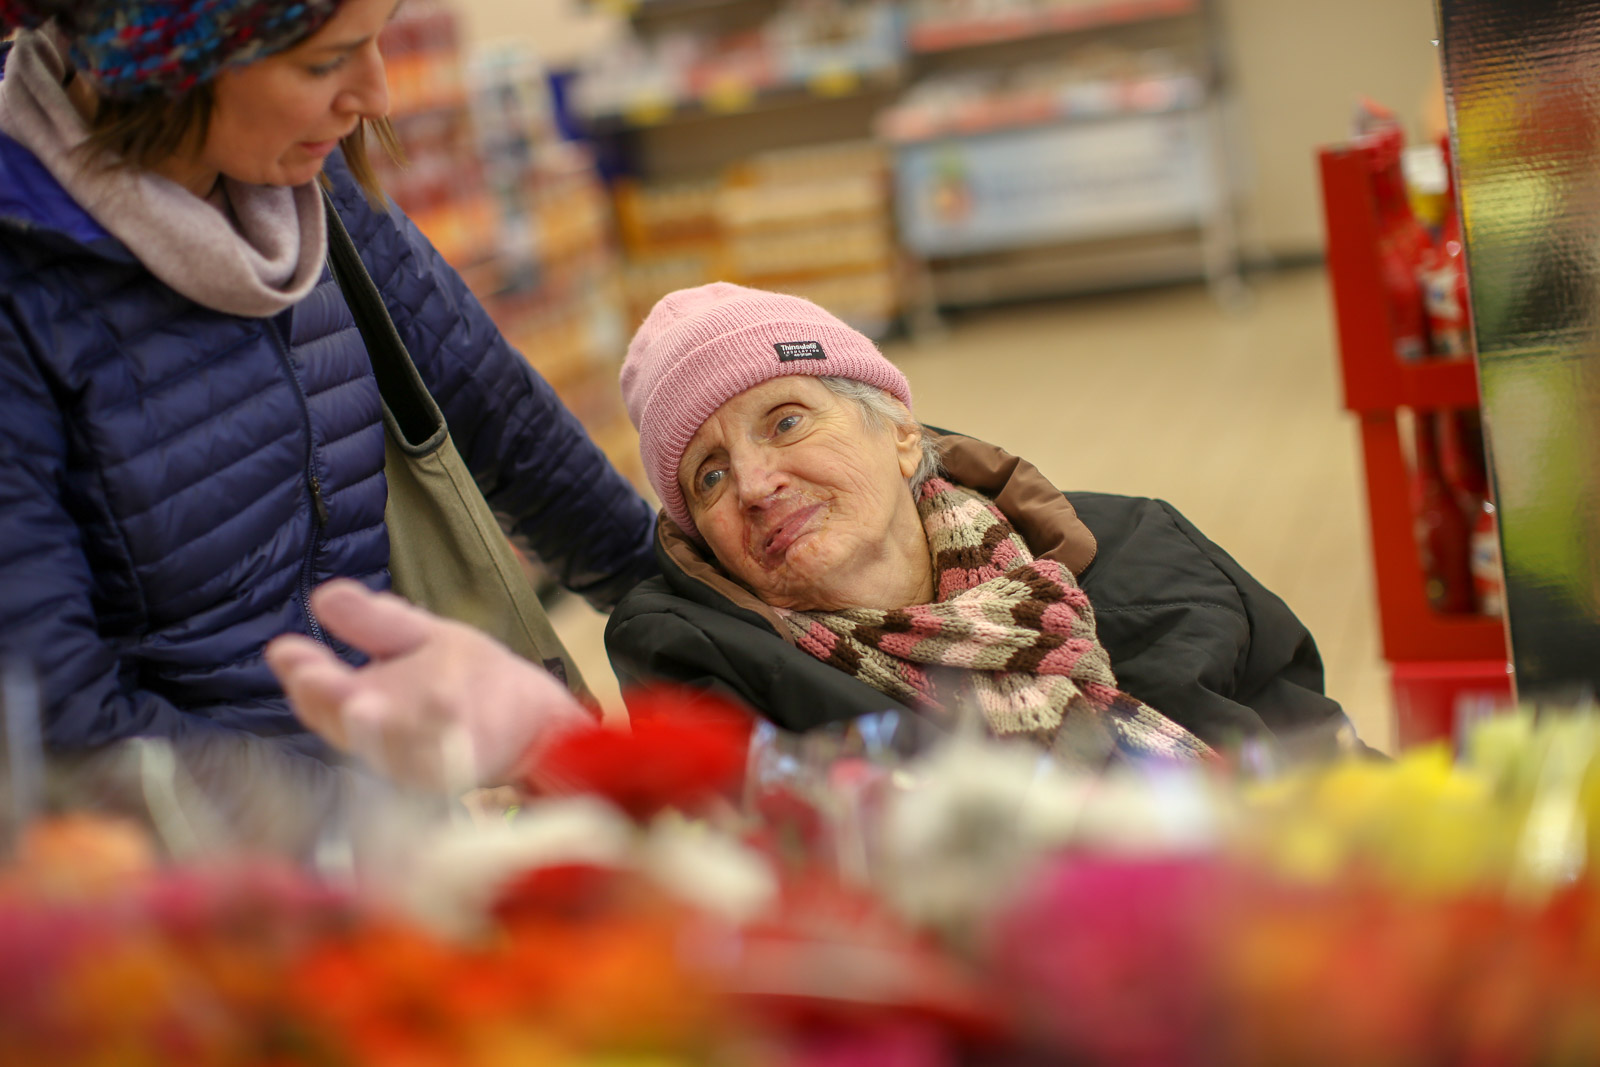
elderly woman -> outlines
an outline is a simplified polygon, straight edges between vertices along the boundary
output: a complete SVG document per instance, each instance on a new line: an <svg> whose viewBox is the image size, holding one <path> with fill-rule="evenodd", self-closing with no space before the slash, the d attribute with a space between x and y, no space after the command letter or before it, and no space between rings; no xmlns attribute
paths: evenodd
<svg viewBox="0 0 1600 1067"><path fill-rule="evenodd" d="M649 477L664 505L655 540L662 573L625 596L607 626L607 649L623 683L668 679L727 691L794 731L902 705L946 715L975 707L993 732L1050 738L1078 722L1107 725L1120 747L1185 755L1263 735L1308 737L1323 745L1349 725L1338 706L1321 693L1321 664L1311 636L1286 607L1168 505L1152 500L1058 491L1030 464L982 441L917 425L905 377L862 335L806 300L719 283L670 294L656 306L631 345L621 378Z"/></svg>
<svg viewBox="0 0 1600 1067"><path fill-rule="evenodd" d="M1338 706L1321 694L1321 667L1312 638L1284 605L1168 506L1158 501L1055 490L1031 465L981 441L920 426L912 419L907 381L867 339L809 301L720 283L671 294L657 305L630 347L622 383L649 476L664 505L655 541L662 572L623 597L606 630L613 664L624 683L671 681L720 690L797 732L885 709L907 708L943 719L975 711L992 733L1030 737L1078 760L1097 761L1123 754L1187 757L1253 738L1287 739L1303 754L1329 751L1354 736ZM483 638L347 584L317 593L337 634L376 655L375 666L354 670L309 640L284 638L268 651L302 717L340 745L352 718L383 739L391 768L427 753L441 723L466 726L485 781L504 779L523 746L582 721L548 679Z"/></svg>
<svg viewBox="0 0 1600 1067"><path fill-rule="evenodd" d="M384 425L370 358L328 267L322 181L475 479L558 579L604 608L653 570L650 508L605 459L550 388L504 340L457 274L377 188L364 143L386 137L387 86L377 40L397 0L129 0L0 0L0 35L23 28L0 55L0 661L32 664L40 678L46 742L56 750L88 749L140 734L190 742L190 751L244 749L317 778L330 751L295 718L262 655L271 637L300 632L347 665L361 658L320 624L309 597L316 584L342 575L377 590L390 584Z"/></svg>

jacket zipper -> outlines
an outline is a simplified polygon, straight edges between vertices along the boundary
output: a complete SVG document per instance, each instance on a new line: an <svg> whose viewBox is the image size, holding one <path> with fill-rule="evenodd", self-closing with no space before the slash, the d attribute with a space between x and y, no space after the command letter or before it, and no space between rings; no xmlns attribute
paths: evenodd
<svg viewBox="0 0 1600 1067"><path fill-rule="evenodd" d="M332 645L311 609L310 598L315 570L315 557L321 535L330 520L315 462L314 442L309 401L299 374L295 367L287 345L276 323L268 318L266 325L273 338L282 361L295 387L304 418L306 431L306 480L312 499L312 529L305 556L302 562L297 592L310 636L322 643Z"/></svg>

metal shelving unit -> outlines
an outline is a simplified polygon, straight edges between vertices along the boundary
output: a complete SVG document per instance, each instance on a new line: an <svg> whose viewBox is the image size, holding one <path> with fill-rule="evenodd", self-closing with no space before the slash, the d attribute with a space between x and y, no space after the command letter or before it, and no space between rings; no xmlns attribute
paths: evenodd
<svg viewBox="0 0 1600 1067"><path fill-rule="evenodd" d="M916 323L936 324L939 307L1203 276L1226 303L1242 293L1234 215L1237 196L1224 115L1229 84L1218 18L1209 0L1113 0L1058 4L976 18L933 17L907 20L912 87L878 125L880 136L895 146L897 224L914 280ZM1002 79L1029 64L1101 40L1126 41L1140 49L1166 48L1179 58L1172 71L1084 86L999 88L942 105L918 106L919 86L992 72Z"/></svg>

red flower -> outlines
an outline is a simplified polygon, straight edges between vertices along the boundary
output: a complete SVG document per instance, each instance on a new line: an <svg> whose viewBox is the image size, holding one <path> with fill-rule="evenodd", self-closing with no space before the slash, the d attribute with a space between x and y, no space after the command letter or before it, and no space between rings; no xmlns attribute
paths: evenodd
<svg viewBox="0 0 1600 1067"><path fill-rule="evenodd" d="M614 869L582 864L569 864L532 869L520 874L500 890L492 907L492 913L498 922L507 926L543 921L562 922L601 921L624 908L629 898L629 875Z"/></svg>
<svg viewBox="0 0 1600 1067"><path fill-rule="evenodd" d="M534 756L522 775L534 791L560 794L591 793L601 795L641 822L665 808L686 809L738 785L745 765L750 727L750 716L723 700L703 694L666 690L633 697L629 703L634 719L631 733L606 730L578 731L567 734Z"/></svg>
<svg viewBox="0 0 1600 1067"><path fill-rule="evenodd" d="M629 691L625 696L630 718L635 726L643 722L668 720L681 723L706 723L717 724L740 732L747 738L754 724L751 713L731 699L709 691L674 685L656 685Z"/></svg>

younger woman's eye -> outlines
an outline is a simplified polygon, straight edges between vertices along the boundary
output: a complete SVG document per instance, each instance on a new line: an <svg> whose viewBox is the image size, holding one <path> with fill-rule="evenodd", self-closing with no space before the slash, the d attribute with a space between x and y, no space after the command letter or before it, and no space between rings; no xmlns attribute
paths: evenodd
<svg viewBox="0 0 1600 1067"><path fill-rule="evenodd" d="M342 67L347 61L349 56L345 54L327 63L309 67L309 72L314 76L320 77L328 75Z"/></svg>

